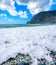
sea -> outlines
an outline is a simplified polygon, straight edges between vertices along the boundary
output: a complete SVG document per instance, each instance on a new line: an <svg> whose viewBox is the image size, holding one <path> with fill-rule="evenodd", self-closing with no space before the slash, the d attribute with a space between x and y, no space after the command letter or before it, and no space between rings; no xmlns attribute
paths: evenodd
<svg viewBox="0 0 56 65"><path fill-rule="evenodd" d="M20 27L30 27L41 26L45 26L52 25L56 25L56 24L0 24L0 28L9 28Z"/></svg>

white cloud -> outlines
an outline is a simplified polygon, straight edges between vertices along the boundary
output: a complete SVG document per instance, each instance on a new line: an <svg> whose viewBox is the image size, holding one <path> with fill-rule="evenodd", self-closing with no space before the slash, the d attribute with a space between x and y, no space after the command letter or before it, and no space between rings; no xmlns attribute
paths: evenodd
<svg viewBox="0 0 56 65"><path fill-rule="evenodd" d="M11 14L9 15L16 16L18 15L22 18L27 18L27 14L25 10L24 12L22 11L17 12L15 9L16 7L14 5L15 1L13 0L0 0L0 8L1 10L5 10L9 12Z"/></svg>
<svg viewBox="0 0 56 65"><path fill-rule="evenodd" d="M39 7L37 7L37 3L35 2L36 3L32 2L29 2L27 5L27 10L28 8L31 13L32 14L36 14L40 12L41 10L41 8Z"/></svg>
<svg viewBox="0 0 56 65"><path fill-rule="evenodd" d="M6 19L9 21L7 22L12 22L14 20L10 19Z"/></svg>
<svg viewBox="0 0 56 65"><path fill-rule="evenodd" d="M2 18L7 19L7 15L3 13L4 14L0 14L0 17L4 17Z"/></svg>
<svg viewBox="0 0 56 65"><path fill-rule="evenodd" d="M0 14L0 16L7 17L7 15L5 14Z"/></svg>
<svg viewBox="0 0 56 65"><path fill-rule="evenodd" d="M20 17L21 18L27 18L27 12L26 11L22 12L24 11L19 11L18 14Z"/></svg>
<svg viewBox="0 0 56 65"><path fill-rule="evenodd" d="M34 15L35 14L40 13L38 12L45 11L50 10L50 9L53 3L54 5L56 2L56 0L0 0L0 8L1 10L5 10L9 12L11 14L9 15L16 16L18 15L22 18L27 18L27 14L25 10L24 12L22 11L17 12L16 9L15 4L14 6L15 2L16 1L18 5L26 5L27 7L28 10L29 8L30 13ZM54 3L54 1L55 1L55 2Z"/></svg>
<svg viewBox="0 0 56 65"><path fill-rule="evenodd" d="M31 13L32 14L36 14L40 12L41 11L45 11L50 10L52 3L53 5L53 0L16 0L17 3L21 5L27 5L27 10L28 8Z"/></svg>
<svg viewBox="0 0 56 65"><path fill-rule="evenodd" d="M7 10L12 16L16 16L17 14L16 10L15 12L15 8L14 3L16 3L12 0L0 0L0 9L3 10Z"/></svg>

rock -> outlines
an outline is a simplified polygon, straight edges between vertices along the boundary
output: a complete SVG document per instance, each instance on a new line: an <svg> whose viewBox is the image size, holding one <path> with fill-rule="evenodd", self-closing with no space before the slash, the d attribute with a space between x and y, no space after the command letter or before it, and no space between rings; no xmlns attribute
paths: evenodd
<svg viewBox="0 0 56 65"><path fill-rule="evenodd" d="M54 11L45 11L41 12L36 15L33 16L31 20L26 23L27 24L55 24L56 22L56 10L52 10Z"/></svg>
<svg viewBox="0 0 56 65"><path fill-rule="evenodd" d="M1 64L3 65L30 65L31 61L31 57L29 55L19 54L14 58L10 58L5 62Z"/></svg>
<svg viewBox="0 0 56 65"><path fill-rule="evenodd" d="M31 64L27 62L23 62L23 61L18 65L29 65Z"/></svg>

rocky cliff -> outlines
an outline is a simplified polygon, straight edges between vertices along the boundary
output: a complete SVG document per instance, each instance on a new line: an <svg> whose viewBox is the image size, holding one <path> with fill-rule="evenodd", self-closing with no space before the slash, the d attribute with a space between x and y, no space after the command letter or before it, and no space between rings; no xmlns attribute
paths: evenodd
<svg viewBox="0 0 56 65"><path fill-rule="evenodd" d="M29 24L55 24L56 22L56 10L52 10L54 11L45 11L41 12L36 15L33 16L31 20L26 23Z"/></svg>

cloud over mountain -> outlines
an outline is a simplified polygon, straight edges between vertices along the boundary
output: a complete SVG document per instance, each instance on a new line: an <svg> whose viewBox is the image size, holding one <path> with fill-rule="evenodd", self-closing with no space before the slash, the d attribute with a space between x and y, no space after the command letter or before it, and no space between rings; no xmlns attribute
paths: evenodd
<svg viewBox="0 0 56 65"><path fill-rule="evenodd" d="M20 5L27 5L27 10L28 8L31 13L32 14L36 14L40 12L41 11L45 11L49 10L52 4L53 4L53 0L23 0L25 1L21 0L16 0L16 2Z"/></svg>
<svg viewBox="0 0 56 65"><path fill-rule="evenodd" d="M21 12L21 15L18 12L20 12L21 10L17 12L16 10L16 7L15 7L15 1L18 5L26 5L27 6L27 8L32 15L36 14L42 11L47 11L47 10L50 10L51 7L52 5L53 4L55 3L54 0L0 0L0 8L1 10L5 10L8 11L10 13L10 15L12 15L12 16L20 16L20 17L23 17L24 19L23 14L26 14L24 16L27 17L27 13L24 13L24 11ZM25 12L26 12L26 11Z"/></svg>

